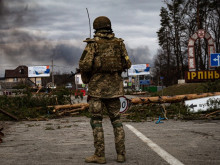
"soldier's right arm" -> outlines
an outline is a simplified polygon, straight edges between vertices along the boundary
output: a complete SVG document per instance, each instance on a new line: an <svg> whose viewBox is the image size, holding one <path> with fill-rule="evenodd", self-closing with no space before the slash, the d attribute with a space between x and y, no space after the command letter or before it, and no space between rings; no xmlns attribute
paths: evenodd
<svg viewBox="0 0 220 165"><path fill-rule="evenodd" d="M79 62L79 67L81 72L91 72L93 67L93 61L95 53L95 50L94 43L88 43L85 49L84 50Z"/></svg>

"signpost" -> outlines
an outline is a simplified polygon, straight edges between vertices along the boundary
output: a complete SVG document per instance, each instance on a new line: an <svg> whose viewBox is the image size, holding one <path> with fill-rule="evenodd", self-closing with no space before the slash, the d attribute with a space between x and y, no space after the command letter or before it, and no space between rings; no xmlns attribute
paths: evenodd
<svg viewBox="0 0 220 165"><path fill-rule="evenodd" d="M121 103L120 113L122 113L126 112L129 106L129 103L127 98L123 96L119 98Z"/></svg>
<svg viewBox="0 0 220 165"><path fill-rule="evenodd" d="M213 67L219 67L220 65L220 53L212 53L210 56L210 66Z"/></svg>
<svg viewBox="0 0 220 165"><path fill-rule="evenodd" d="M140 85L150 85L150 80L140 80Z"/></svg>
<svg viewBox="0 0 220 165"><path fill-rule="evenodd" d="M209 105L206 103L210 100L213 100L220 101L220 95L216 96L214 96L202 98L198 99L188 100L185 101L185 105L187 105L188 106L190 111L193 112L197 112L201 110L201 111L205 111L210 108L214 108L214 106L219 106L216 108L220 108L219 104L213 105L215 104L211 105Z"/></svg>

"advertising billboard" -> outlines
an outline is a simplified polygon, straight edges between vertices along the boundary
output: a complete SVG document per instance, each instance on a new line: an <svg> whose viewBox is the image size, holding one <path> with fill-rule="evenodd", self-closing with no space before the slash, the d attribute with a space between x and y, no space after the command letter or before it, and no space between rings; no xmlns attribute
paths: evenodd
<svg viewBox="0 0 220 165"><path fill-rule="evenodd" d="M28 77L50 77L50 70L49 65L47 66L32 66L28 67Z"/></svg>
<svg viewBox="0 0 220 165"><path fill-rule="evenodd" d="M149 72L150 70L149 64L138 64L136 65L132 65L130 69L128 69L128 76L145 75L149 75L151 73Z"/></svg>

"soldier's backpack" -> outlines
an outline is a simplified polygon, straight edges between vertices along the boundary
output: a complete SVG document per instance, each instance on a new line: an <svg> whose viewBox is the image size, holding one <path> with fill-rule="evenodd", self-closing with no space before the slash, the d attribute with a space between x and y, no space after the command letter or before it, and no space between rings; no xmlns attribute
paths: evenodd
<svg viewBox="0 0 220 165"><path fill-rule="evenodd" d="M100 40L96 41L97 45L96 49L96 53L94 61L94 69L95 69L101 72L115 72L122 71L123 69L122 65L121 48L121 41L113 40Z"/></svg>

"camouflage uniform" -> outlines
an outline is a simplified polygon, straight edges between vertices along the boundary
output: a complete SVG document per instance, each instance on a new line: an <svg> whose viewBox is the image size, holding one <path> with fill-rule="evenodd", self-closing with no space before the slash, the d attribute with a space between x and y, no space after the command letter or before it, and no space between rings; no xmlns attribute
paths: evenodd
<svg viewBox="0 0 220 165"><path fill-rule="evenodd" d="M120 112L119 114L120 106L120 102L119 97L124 95L123 84L123 80L121 76L122 71L131 67L131 63L128 57L126 49L122 39L115 38L113 33L108 31L100 30L94 34L94 38L85 40L88 43L83 53L79 63L80 70L82 77L83 82L88 84L88 94L91 98L89 101L89 110L91 114L91 124L93 131L94 140L95 154L100 157L105 157L104 134L102 125L103 113L104 109L106 109L111 121L112 125L114 129L115 141L115 145L117 154L124 155L125 153L125 146L124 144L125 140L125 136L122 124L120 118ZM112 47L116 53L120 57L116 60L121 60L121 66L122 70L116 71L103 71L100 68L99 58L103 55L102 48L104 43L109 42ZM107 53L111 53L111 50L107 52Z"/></svg>

